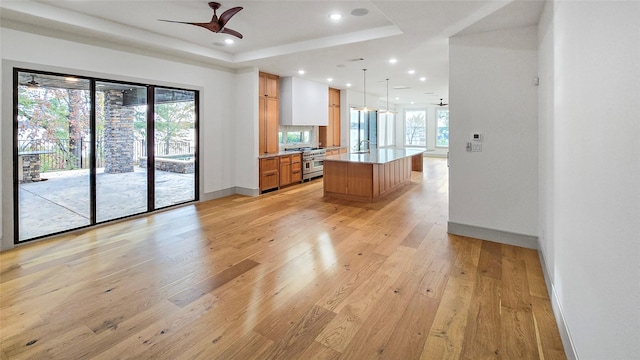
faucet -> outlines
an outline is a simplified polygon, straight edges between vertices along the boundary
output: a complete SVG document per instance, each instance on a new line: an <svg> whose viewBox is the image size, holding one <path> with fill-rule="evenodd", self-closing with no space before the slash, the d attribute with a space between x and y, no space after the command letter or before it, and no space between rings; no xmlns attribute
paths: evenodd
<svg viewBox="0 0 640 360"><path fill-rule="evenodd" d="M365 144L365 142L369 144L369 148L371 144L371 141L369 140L361 140L359 144L358 151L362 151L362 146L364 142ZM366 149L369 151L370 151L370 149Z"/></svg>

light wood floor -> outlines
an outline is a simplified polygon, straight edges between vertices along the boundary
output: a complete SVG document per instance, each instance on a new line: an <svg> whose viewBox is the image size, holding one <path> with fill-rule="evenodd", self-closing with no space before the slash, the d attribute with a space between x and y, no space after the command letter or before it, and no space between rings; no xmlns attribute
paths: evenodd
<svg viewBox="0 0 640 360"><path fill-rule="evenodd" d="M0 254L1 359L126 359L376 359L565 359L564 352L549 301L536 251L446 234L448 184L446 159L425 159L425 173L413 172L412 183L399 191L396 196L371 205L322 198L322 179L253 198L238 196L197 204L29 245Z"/></svg>

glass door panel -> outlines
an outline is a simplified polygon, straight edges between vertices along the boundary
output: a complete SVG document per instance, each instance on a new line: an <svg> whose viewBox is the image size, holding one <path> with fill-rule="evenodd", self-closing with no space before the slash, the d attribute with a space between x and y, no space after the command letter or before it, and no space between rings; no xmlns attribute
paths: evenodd
<svg viewBox="0 0 640 360"><path fill-rule="evenodd" d="M154 121L154 155L155 169L154 173L155 205L156 209L195 200L196 178L196 100L194 91L156 88L154 103L155 116Z"/></svg>
<svg viewBox="0 0 640 360"><path fill-rule="evenodd" d="M148 210L146 153L147 131L147 87L130 85L120 83L96 82L96 130L96 222L102 222L145 212Z"/></svg>
<svg viewBox="0 0 640 360"><path fill-rule="evenodd" d="M18 97L15 153L17 162L14 170L17 176L17 210L18 220L16 225L18 242L85 226L91 224L90 193L90 160L91 154L89 125L90 121L90 81L77 78L18 71L17 76L18 83L17 92Z"/></svg>

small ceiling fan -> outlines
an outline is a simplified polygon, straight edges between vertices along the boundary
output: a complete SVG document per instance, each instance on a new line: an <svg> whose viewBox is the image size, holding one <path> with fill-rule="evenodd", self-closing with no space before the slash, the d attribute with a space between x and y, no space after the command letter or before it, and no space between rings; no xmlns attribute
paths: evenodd
<svg viewBox="0 0 640 360"><path fill-rule="evenodd" d="M32 88L40 87L40 82L39 84L36 80L35 82L35 76L33 75L31 75L31 80L25 83L21 84L29 87Z"/></svg>
<svg viewBox="0 0 640 360"><path fill-rule="evenodd" d="M443 103L443 99L441 97L440 102L441 103L434 103L434 105L441 106L446 106L449 104L447 103Z"/></svg>
<svg viewBox="0 0 640 360"><path fill-rule="evenodd" d="M165 20L159 19L159 21L186 24L202 27L213 32L218 33L225 33L242 39L244 35L234 30L230 29L226 27L226 23L238 12L244 8L240 7L235 7L227 10L222 13L218 19L216 10L220 8L221 4L217 2L208 2L209 7L213 9L214 14L210 22L204 23L190 22L186 22L169 20Z"/></svg>

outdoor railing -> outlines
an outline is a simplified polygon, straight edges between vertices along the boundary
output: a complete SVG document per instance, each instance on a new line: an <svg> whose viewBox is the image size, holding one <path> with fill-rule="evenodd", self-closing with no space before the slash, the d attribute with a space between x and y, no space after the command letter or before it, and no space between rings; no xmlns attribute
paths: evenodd
<svg viewBox="0 0 640 360"><path fill-rule="evenodd" d="M54 142L49 141L27 140L18 140L18 153L38 152L40 155L40 172L80 169L88 169L90 166L90 144L89 140L81 139L72 141L72 139L58 139ZM155 152L156 156L160 156L180 154L193 154L194 150L190 143L185 141L173 141L168 143L164 142L155 144ZM132 145L133 147L133 159L134 165L138 164L139 158L147 156L146 140L135 140ZM96 143L96 167L101 168L105 166L104 147L104 139L99 139Z"/></svg>

